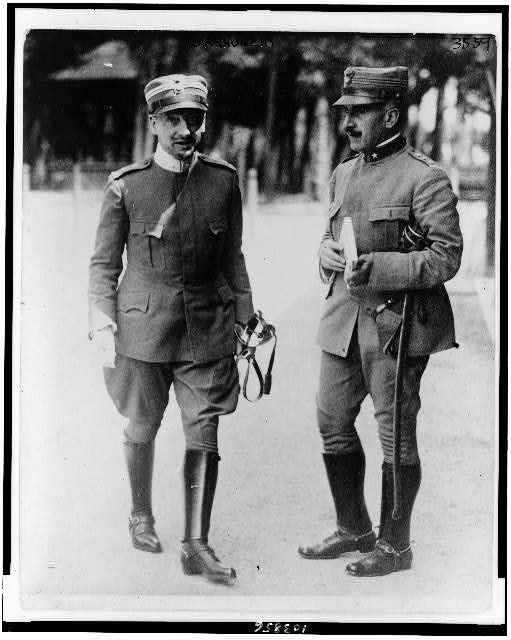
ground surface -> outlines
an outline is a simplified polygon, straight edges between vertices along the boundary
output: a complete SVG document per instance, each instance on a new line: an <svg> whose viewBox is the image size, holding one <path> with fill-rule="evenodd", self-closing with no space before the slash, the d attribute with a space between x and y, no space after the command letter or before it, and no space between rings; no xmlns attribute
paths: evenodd
<svg viewBox="0 0 511 640"><path fill-rule="evenodd" d="M187 618L189 609L200 609L216 616L229 611L286 611L351 619L402 615L407 620L472 615L486 610L491 606L494 480L494 346L484 316L491 322L494 304L491 295L478 296L468 275L450 287L460 349L433 356L424 377L418 434L423 466L423 483L417 500L412 529L414 560L413 570L381 579L357 580L346 575L344 565L358 554L334 561L304 561L297 556L295 547L333 532L333 508L322 463L320 438L315 427L315 397L320 351L313 345L325 290L317 278L316 247L324 225L320 207L305 204L267 206L247 228L245 249L257 307L277 326L279 339L272 394L254 406L241 399L237 413L222 420L219 437L222 458L210 539L219 556L235 566L240 580L231 590L211 585L199 578L183 576L178 559L183 524L180 468L184 441L175 404L171 402L157 441L153 505L165 553L156 556L132 550L128 534L129 493L121 443L123 423L107 396L100 372L91 358L87 334L87 269L100 202L95 194L74 204L67 194L28 194L25 201L23 249L20 464L20 578L25 607L176 611ZM358 423L368 462L366 498L375 525L379 514L381 454L370 402L365 402ZM476 243L467 208L463 217L467 238ZM474 275L470 265L464 266L464 274ZM265 367L267 353L259 356Z"/></svg>

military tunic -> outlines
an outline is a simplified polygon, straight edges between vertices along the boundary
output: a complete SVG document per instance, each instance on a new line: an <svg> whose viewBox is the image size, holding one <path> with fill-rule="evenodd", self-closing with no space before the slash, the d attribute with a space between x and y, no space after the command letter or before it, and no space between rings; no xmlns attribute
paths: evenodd
<svg viewBox="0 0 511 640"><path fill-rule="evenodd" d="M381 155L359 155L339 165L332 176L329 217L324 237L338 240L344 216L351 216L359 255L372 253L373 263L367 285L348 288L341 273L322 272L324 279L330 278L325 307L318 330L318 344L323 350L318 397L318 421L326 452L355 451L360 445L354 424L364 397L369 393L373 400L380 438L386 461L392 462L393 402L396 360L382 351L373 314L379 304L408 290L415 291L408 361L404 378L402 462L413 464L418 457L415 433L417 415L420 405L419 390L421 377L431 353L456 346L452 309L443 283L453 277L459 268L463 244L456 207L457 201L445 172L431 161L408 146L400 139ZM415 222L428 239L429 248L405 253L399 250L401 233L408 222Z"/></svg>
<svg viewBox="0 0 511 640"><path fill-rule="evenodd" d="M250 286L241 247L241 201L235 169L226 163L197 154L189 172L175 173L150 160L140 165L132 165L112 174L107 185L97 233L95 250L91 260L89 292L91 329L102 328L106 320L115 326L116 369L104 369L107 388L119 412L130 419L127 434L134 441L146 441L155 437L168 401L169 387L173 382L186 433L197 426L201 430L192 439L192 448L216 448L216 428L218 416L235 410L239 389L237 371L233 361L235 345L234 321L245 322L253 311ZM123 266L122 255L125 247L126 251L126 268L118 285ZM205 429L208 433L207 443L202 441Z"/></svg>
<svg viewBox="0 0 511 640"><path fill-rule="evenodd" d="M428 323L419 323L419 313L413 316L409 354L424 355L453 347L455 343L453 315L443 283L452 278L459 268L463 244L456 207L457 201L446 173L429 159L407 145L379 160L366 160L362 154L339 165L332 176L329 218L324 238L329 237L338 240L344 216L352 218L358 254L373 253L373 264L368 285L348 290L341 273L334 276L328 290L326 306L319 326L318 341L323 350L339 355L346 355L359 311L371 312L375 307L387 300L390 295L408 290L416 291L416 305L420 304L426 309ZM431 244L425 251L399 252L399 240L405 225L412 220L416 221Z"/></svg>
<svg viewBox="0 0 511 640"><path fill-rule="evenodd" d="M140 166L132 166L113 174L107 185L96 238L96 247L91 260L89 292L91 328L95 328L105 315L117 323L116 350L119 354L149 362L171 362L182 340L185 322L192 358L196 362L211 361L233 353L235 348L234 321L245 323L253 312L250 285L241 248L242 228L241 199L236 172L232 166L199 154L175 203L170 173L151 160ZM127 253L126 269L119 285L118 281L123 268L122 257L125 246Z"/></svg>

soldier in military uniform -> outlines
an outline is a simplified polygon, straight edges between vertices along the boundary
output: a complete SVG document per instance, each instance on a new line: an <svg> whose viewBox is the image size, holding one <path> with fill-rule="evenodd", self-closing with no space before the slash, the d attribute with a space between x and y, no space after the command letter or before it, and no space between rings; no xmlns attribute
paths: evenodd
<svg viewBox="0 0 511 640"><path fill-rule="evenodd" d="M348 573L355 576L383 575L411 567L410 528L412 510L421 480L421 468L416 436L420 381L432 353L456 346L452 311L444 285L459 269L463 244L456 207L457 201L445 171L407 145L402 133L405 95L408 85L407 67L377 68L352 67L345 70L342 97L334 104L344 108L343 126L354 154L336 168L331 179L331 200L328 223L319 250L321 278L329 284L326 305L319 325L318 342L322 350L317 408L317 420L323 443L325 467L336 511L338 530L320 543L298 548L304 558L336 558L345 552L359 550L368 554L346 566ZM402 518L393 520L394 492L393 426L396 359L392 348L400 324L395 323L405 292L414 292L409 347L405 363L401 407L402 417L401 452ZM362 401L370 394L383 453L381 510L378 540L364 500L365 456L355 425ZM346 270L346 258L338 241L344 217L351 217L359 256L354 269ZM406 245L402 239L413 237L422 241Z"/></svg>
<svg viewBox="0 0 511 640"><path fill-rule="evenodd" d="M115 365L104 369L107 389L119 412L128 419L124 447L132 495L132 508L129 527L134 548L159 553L162 547L155 531L151 499L154 441L169 399L169 389L172 384L181 413L186 443L183 469L185 497L185 528L181 557L185 574L201 574L215 582L231 583L237 577L233 568L222 565L207 542L218 471L217 431L219 416L235 411L239 392L238 372L233 355L236 350L235 322L243 326L253 312L251 289L242 252L242 207L237 175L231 164L197 153L208 105L206 80L200 76L171 75L154 79L144 87L151 128L159 143L152 159L131 165L111 174L105 192L90 270L89 294L90 308L90 338L107 349L115 347ZM119 284L125 247L128 265Z"/></svg>

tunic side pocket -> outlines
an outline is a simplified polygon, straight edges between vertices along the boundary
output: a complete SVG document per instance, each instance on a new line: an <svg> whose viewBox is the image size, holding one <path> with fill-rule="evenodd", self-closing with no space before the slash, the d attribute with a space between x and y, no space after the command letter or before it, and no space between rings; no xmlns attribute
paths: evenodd
<svg viewBox="0 0 511 640"><path fill-rule="evenodd" d="M132 311L137 311L143 313L147 312L149 300L149 292L128 292L119 296L118 303L118 309L124 313L128 313Z"/></svg>
<svg viewBox="0 0 511 640"><path fill-rule="evenodd" d="M375 319L380 346L384 354L394 357L397 357L399 342L400 329L402 322L402 316L399 314L387 308L376 315Z"/></svg>

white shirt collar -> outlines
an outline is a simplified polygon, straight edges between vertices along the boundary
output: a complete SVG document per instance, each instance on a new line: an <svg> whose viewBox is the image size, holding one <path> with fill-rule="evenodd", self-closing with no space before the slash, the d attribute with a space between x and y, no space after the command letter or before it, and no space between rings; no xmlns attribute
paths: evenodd
<svg viewBox="0 0 511 640"><path fill-rule="evenodd" d="M154 161L163 169L176 173L182 173L188 170L194 162L196 158L196 151L188 161L181 161L165 151L162 146L158 143L154 156Z"/></svg>
<svg viewBox="0 0 511 640"><path fill-rule="evenodd" d="M376 148L380 148L387 145L388 144L398 138L401 134L401 132L399 132L390 138L376 145Z"/></svg>

